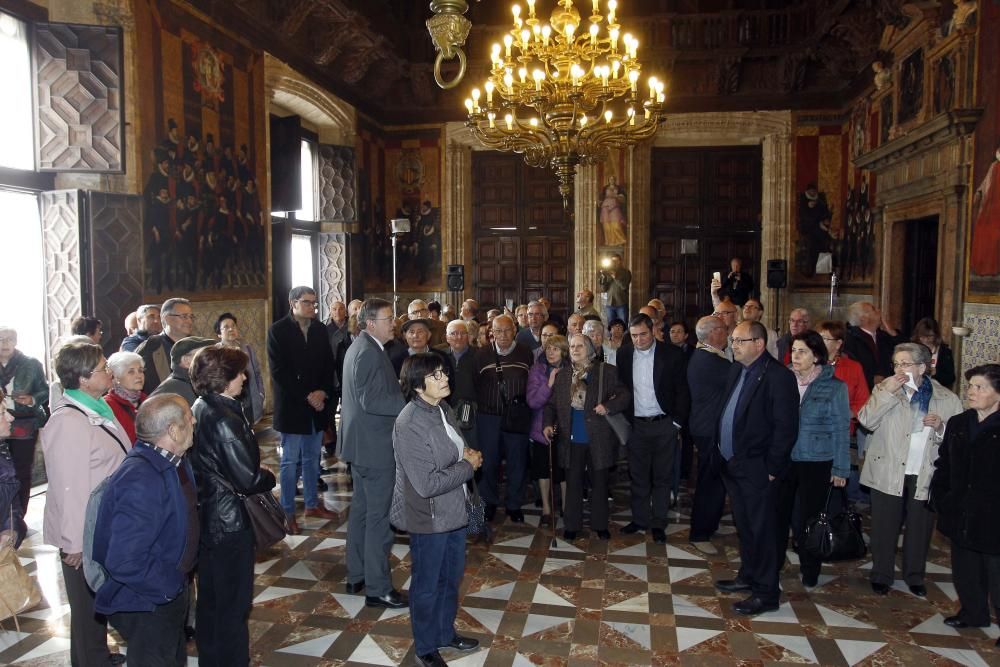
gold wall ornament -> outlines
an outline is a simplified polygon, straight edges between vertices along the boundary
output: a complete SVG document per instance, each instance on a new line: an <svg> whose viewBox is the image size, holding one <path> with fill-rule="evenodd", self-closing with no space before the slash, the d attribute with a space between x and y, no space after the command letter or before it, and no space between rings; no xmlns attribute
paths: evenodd
<svg viewBox="0 0 1000 667"><path fill-rule="evenodd" d="M438 55L434 65L434 79L441 89L449 89L457 86L464 76L466 70L467 60L462 46L464 45L472 24L464 15L468 8L466 0L432 0L429 7L436 14L425 22ZM453 80L445 81L441 74L441 65L443 61L455 58L459 59L459 72Z"/></svg>
<svg viewBox="0 0 1000 667"><path fill-rule="evenodd" d="M582 16L571 0L559 0L547 24L536 17L536 0L527 0L527 16L522 18L521 5L512 5L513 27L503 38L503 45L494 42L491 52L492 68L482 88L474 88L466 102L468 128L485 147L522 154L527 165L552 168L558 175L564 206L568 207L577 165L590 165L604 160L610 147L623 148L652 138L665 116L665 84L654 77L648 77L648 99L640 91L641 65L637 59L638 41L617 22L617 0L605 0L607 15L600 14L601 0L588 0L593 5L588 28L584 29Z"/></svg>

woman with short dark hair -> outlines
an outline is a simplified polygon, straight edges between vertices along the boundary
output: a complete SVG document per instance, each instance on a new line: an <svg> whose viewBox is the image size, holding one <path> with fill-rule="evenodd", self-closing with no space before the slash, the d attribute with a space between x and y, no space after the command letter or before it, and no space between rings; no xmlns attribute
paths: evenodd
<svg viewBox="0 0 1000 667"><path fill-rule="evenodd" d="M968 410L949 419L931 486L931 500L938 513L938 529L951 540L951 563L955 587L961 606L957 614L944 619L944 623L953 627L989 627L991 617L990 600L1000 622L1000 533L997 529L997 517L1000 513L1000 426L1000 364L990 363L966 371Z"/></svg>
<svg viewBox="0 0 1000 667"><path fill-rule="evenodd" d="M943 342L940 327L937 321L931 317L924 317L915 324L911 339L913 343L920 343L926 346L931 352L930 375L942 385L949 388L953 386L956 379L954 357L950 347Z"/></svg>
<svg viewBox="0 0 1000 667"><path fill-rule="evenodd" d="M244 406L244 410L251 424L255 424L262 418L265 395L264 380L256 353L249 343L242 340L236 316L229 312L223 312L217 319L214 325L214 332L224 346L242 351L248 356L248 363L246 369L247 381L240 399Z"/></svg>
<svg viewBox="0 0 1000 667"><path fill-rule="evenodd" d="M64 580L71 611L71 661L73 665L106 665L110 659L107 643L106 618L95 616L93 592L89 589L82 570L83 540L86 507L91 493L101 482L117 470L132 444L103 396L111 386L111 374L101 350L95 343L83 342L64 345L56 354L55 367L64 392L52 407L52 415L40 433L40 438L48 480L43 525L43 540L59 549Z"/></svg>
<svg viewBox="0 0 1000 667"><path fill-rule="evenodd" d="M776 536L779 573L784 564L789 532L793 518L793 509L798 506L798 521L794 532L801 535L806 521L823 511L830 484L843 488L850 473L850 456L849 452L851 415L846 384L834 376L834 368L827 363L828 351L821 336L813 330L807 330L791 337L791 368L796 376L800 399L798 436L791 453L791 462L783 475L776 480ZM817 583L822 562L803 550L799 552L801 580L805 587L814 587Z"/></svg>
<svg viewBox="0 0 1000 667"><path fill-rule="evenodd" d="M458 636L454 624L458 606L458 593L464 569L468 514L466 506L467 491L465 485L482 463L482 454L466 446L457 421L444 400L450 393L448 378L437 355L418 353L405 359L400 372L400 383L407 403L396 420L393 432L393 446L395 454L395 480L390 515L393 525L409 532L412 565L409 593L410 615L418 662L425 666L445 664L437 649L450 647L460 650L472 650L478 646L478 640Z"/></svg>
<svg viewBox="0 0 1000 667"><path fill-rule="evenodd" d="M101 321L97 318L86 316L82 316L74 319L71 324L71 333L75 335L81 335L86 336L92 340L95 344L100 345L101 340L103 333Z"/></svg>
<svg viewBox="0 0 1000 667"><path fill-rule="evenodd" d="M193 359L190 370L192 384L199 397L191 408L197 420L191 457L198 488L201 533L198 560L197 643L200 665L246 666L250 662L248 620L252 605L255 547L254 532L241 497L270 491L275 485L274 473L260 466L260 452L256 437L238 399L243 387L248 356L240 350L219 346L201 348Z"/></svg>

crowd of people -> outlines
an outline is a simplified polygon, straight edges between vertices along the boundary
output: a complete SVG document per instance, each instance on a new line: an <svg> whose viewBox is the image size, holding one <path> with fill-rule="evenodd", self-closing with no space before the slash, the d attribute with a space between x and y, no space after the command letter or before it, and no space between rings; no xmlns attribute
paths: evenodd
<svg viewBox="0 0 1000 667"><path fill-rule="evenodd" d="M267 330L268 383L232 312L215 317L215 339L194 337L194 306L182 297L139 307L121 349L105 359L98 321L82 317L53 360L58 382L49 388L41 364L17 351L17 332L0 326L0 395L6 409L0 424L0 540L18 544L24 537L35 443L40 440L48 481L42 537L59 549L71 615L72 664L108 664L107 623L128 641L128 664L183 664L186 641L194 635L201 665L248 665L255 536L243 499L272 491L278 482L288 533L299 533L299 517L334 520L321 497L323 450L348 465L354 489L347 529L345 589L372 607L410 608L417 660L423 665L445 665L439 649L472 650L479 642L456 632L455 619L465 558L469 506L482 501L482 521L524 523L524 505L535 500L547 530L563 519L563 539L610 539L613 475L627 473L630 522L619 530L663 544L682 476L693 486L690 542L706 555L719 553L714 540L728 500L739 538L740 560L736 576L714 582L718 590L745 594L732 605L737 614L754 615L777 610L786 551L800 546L806 520L822 512L832 486L870 504L871 590L885 596L892 585L901 532L903 580L914 595L925 596L926 561L935 524L949 539L960 612L944 620L954 627L987 626L1000 607L1000 542L991 520L999 508L1000 364L979 365L965 373L968 410L954 392L955 362L933 318L921 319L908 340L888 324L871 302L857 302L849 307L849 321L814 321L807 309L793 308L783 336L763 325L764 306L736 260L729 276L712 282L714 310L694 324L670 320L657 298L630 314L620 303L599 311L593 290L582 289L564 323L544 298L510 309L484 310L471 298L456 310L416 298L398 318L391 303L377 298L330 303L328 323L318 320L319 295L307 285L290 290L289 313ZM262 417L268 390L282 452L278 474L262 465L254 426ZM392 587L389 556L396 533L408 533L413 575L408 596ZM799 548L798 573L805 588L816 587L822 561ZM630 279L618 260L598 278L603 292L622 291ZM107 577L96 589L83 567L89 559L101 565ZM101 497L94 525L87 527L88 498ZM92 531L93 554L84 554L86 531Z"/></svg>

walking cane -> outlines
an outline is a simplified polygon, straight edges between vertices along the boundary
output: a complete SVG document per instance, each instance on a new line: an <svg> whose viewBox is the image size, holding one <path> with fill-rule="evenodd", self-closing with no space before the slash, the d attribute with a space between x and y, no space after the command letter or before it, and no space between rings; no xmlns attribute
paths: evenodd
<svg viewBox="0 0 1000 667"><path fill-rule="evenodd" d="M552 535L551 544L553 548L557 547L556 531L555 500L554 458L553 449L557 432L557 426L553 425L553 431L548 446L550 473L550 525Z"/></svg>

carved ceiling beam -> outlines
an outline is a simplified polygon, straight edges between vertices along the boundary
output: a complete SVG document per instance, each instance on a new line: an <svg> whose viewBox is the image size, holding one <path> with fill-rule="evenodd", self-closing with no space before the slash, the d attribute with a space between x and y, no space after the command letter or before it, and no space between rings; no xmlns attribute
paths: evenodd
<svg viewBox="0 0 1000 667"><path fill-rule="evenodd" d="M319 0L295 0L294 2L290 2L284 18L280 22L277 27L278 34L286 38L291 38L298 32L306 20L319 5Z"/></svg>

